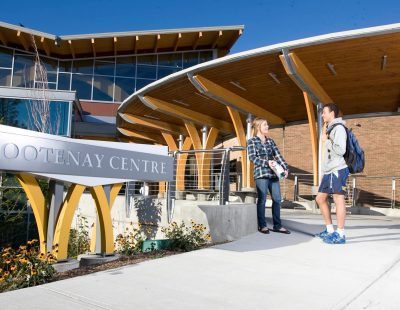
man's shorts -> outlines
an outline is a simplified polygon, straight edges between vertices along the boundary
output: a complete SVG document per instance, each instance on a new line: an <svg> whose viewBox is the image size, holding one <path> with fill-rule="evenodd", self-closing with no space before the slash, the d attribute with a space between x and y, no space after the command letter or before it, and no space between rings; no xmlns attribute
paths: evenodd
<svg viewBox="0 0 400 310"><path fill-rule="evenodd" d="M331 194L346 194L347 192L347 187L346 185L347 179L349 175L349 170L347 167L340 170L333 172L329 174L324 174L318 192L326 193Z"/></svg>

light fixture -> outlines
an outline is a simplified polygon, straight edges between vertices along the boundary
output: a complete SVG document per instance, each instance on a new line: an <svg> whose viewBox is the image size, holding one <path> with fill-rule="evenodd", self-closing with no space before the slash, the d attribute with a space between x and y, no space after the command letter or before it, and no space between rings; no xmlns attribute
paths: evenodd
<svg viewBox="0 0 400 310"><path fill-rule="evenodd" d="M196 92L193 93L207 100L211 99L210 98L200 93Z"/></svg>
<svg viewBox="0 0 400 310"><path fill-rule="evenodd" d="M144 117L153 119L158 120L160 120L160 118L150 115L144 115Z"/></svg>
<svg viewBox="0 0 400 310"><path fill-rule="evenodd" d="M185 106L189 107L190 105L186 103L181 100L173 99L175 100L171 100L174 102Z"/></svg>
<svg viewBox="0 0 400 310"><path fill-rule="evenodd" d="M382 58L381 66L381 70L385 70L387 63L387 55L384 55Z"/></svg>
<svg viewBox="0 0 400 310"><path fill-rule="evenodd" d="M55 40L54 43L58 48L61 44L61 40L62 41L60 37L59 36L55 36Z"/></svg>
<svg viewBox="0 0 400 310"><path fill-rule="evenodd" d="M246 88L245 88L237 81L230 81L229 83L244 91L247 91Z"/></svg>
<svg viewBox="0 0 400 310"><path fill-rule="evenodd" d="M271 72L269 73L268 73L271 78L278 84L282 83L278 80L277 75Z"/></svg>
<svg viewBox="0 0 400 310"><path fill-rule="evenodd" d="M335 77L337 74L336 69L335 71L335 66L333 64L329 63L327 63L327 66L328 68Z"/></svg>

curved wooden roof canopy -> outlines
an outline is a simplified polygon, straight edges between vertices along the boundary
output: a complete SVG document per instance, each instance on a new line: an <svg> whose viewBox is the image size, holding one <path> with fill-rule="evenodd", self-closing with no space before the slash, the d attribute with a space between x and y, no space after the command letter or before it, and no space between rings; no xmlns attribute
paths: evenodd
<svg viewBox="0 0 400 310"><path fill-rule="evenodd" d="M227 56L192 67L159 80L138 91L125 100L118 110L117 127L124 136L127 130L134 132L144 127L161 137L161 132L168 132L175 137L179 134L187 135L184 122L194 123L198 129L205 125L219 129L220 133L232 133L236 132L226 105L239 112L239 116L244 127L247 114L266 117L271 124L282 124L307 120L307 102L320 103L337 102L344 115L377 112L399 112L400 100L400 24L390 25L343 32L319 36L265 47Z"/></svg>
<svg viewBox="0 0 400 310"><path fill-rule="evenodd" d="M58 36L38 31L21 26L12 25L4 22L0 22L0 42L5 46L21 48L21 47L27 51L33 52L31 41L32 34L39 51L48 56L56 57L62 59L70 59L88 57L97 57L115 55L125 55L145 53L167 52L176 51L189 51L205 49L217 49L220 57L226 55L243 31L244 26L227 26L171 29L144 31L134 31L105 33L70 35L62 35Z"/></svg>

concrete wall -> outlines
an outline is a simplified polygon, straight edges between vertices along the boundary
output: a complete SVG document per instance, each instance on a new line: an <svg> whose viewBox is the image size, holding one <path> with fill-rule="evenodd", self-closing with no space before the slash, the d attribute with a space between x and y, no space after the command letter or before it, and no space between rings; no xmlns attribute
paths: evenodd
<svg viewBox="0 0 400 310"><path fill-rule="evenodd" d="M223 206L218 205L218 201L185 201L175 201L173 208L173 216L172 220L179 224L182 220L187 225L191 225L191 220L198 224L203 224L207 229L206 233L210 233L213 242L231 241L257 231L256 212L256 208L254 204L234 204ZM113 223L114 237L132 227L137 228L141 223L141 229L148 238L155 239L159 239L166 238L162 232L160 228L169 226L167 215L166 203L165 199L157 199L149 197L145 198L141 197L133 201L127 206L125 206L125 196L118 196L112 208L111 214ZM77 215L85 217L88 221L90 228L96 220L95 204L90 194L83 194L79 206L72 224L72 228L77 226Z"/></svg>

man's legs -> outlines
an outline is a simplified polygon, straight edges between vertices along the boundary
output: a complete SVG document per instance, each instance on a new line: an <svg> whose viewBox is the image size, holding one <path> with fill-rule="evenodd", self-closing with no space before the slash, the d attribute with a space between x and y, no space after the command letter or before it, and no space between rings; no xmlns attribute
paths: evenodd
<svg viewBox="0 0 400 310"><path fill-rule="evenodd" d="M333 194L333 199L335 203L336 207L337 227L339 229L344 229L345 222L346 210L344 195L342 194Z"/></svg>
<svg viewBox="0 0 400 310"><path fill-rule="evenodd" d="M328 203L328 193L318 192L317 196L316 197L316 202L318 205L320 209L325 222L325 225L332 225L332 221L331 214Z"/></svg>

